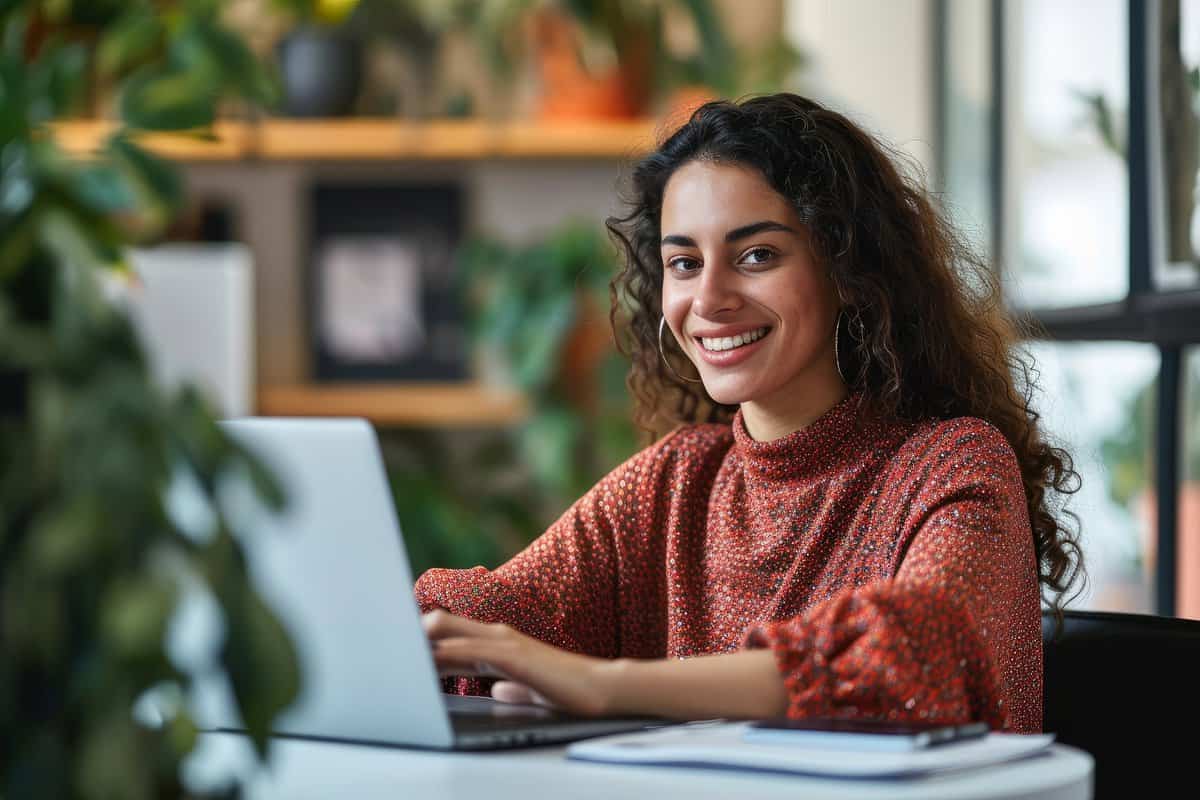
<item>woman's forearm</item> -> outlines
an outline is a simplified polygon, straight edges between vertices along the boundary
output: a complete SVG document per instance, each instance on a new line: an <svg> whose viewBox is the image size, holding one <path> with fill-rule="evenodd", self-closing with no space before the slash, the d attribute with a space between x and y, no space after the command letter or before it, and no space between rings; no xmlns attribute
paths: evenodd
<svg viewBox="0 0 1200 800"><path fill-rule="evenodd" d="M761 649L683 659L642 660L626 659L604 662L601 679L608 713L620 715L650 715L676 719L738 718L749 719L784 715L787 707L787 690L771 650Z"/></svg>

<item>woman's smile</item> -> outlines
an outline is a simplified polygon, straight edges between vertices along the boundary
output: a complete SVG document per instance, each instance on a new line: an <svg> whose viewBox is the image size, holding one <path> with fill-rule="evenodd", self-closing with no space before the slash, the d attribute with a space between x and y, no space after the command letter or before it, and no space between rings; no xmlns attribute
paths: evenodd
<svg viewBox="0 0 1200 800"><path fill-rule="evenodd" d="M760 327L729 335L713 336L693 336L693 340L698 344L697 351L700 357L705 363L718 368L729 368L742 363L761 350L765 345L765 340L771 329L767 327Z"/></svg>
<svg viewBox="0 0 1200 800"><path fill-rule="evenodd" d="M761 339L770 331L769 327L759 327L747 331L732 333L722 333L692 334L700 342L703 349L710 352L725 351L743 347Z"/></svg>

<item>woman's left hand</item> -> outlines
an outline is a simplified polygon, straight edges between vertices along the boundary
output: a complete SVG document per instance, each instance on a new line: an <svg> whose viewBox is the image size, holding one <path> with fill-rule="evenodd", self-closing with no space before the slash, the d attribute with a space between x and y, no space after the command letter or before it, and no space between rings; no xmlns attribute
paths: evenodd
<svg viewBox="0 0 1200 800"><path fill-rule="evenodd" d="M609 713L610 703L608 674L617 662L576 654L545 643L519 632L507 625L482 623L438 609L423 615L423 625L432 647L435 662L441 675L495 677L500 679L492 688L493 697L504 702L539 704L582 715L597 716Z"/></svg>

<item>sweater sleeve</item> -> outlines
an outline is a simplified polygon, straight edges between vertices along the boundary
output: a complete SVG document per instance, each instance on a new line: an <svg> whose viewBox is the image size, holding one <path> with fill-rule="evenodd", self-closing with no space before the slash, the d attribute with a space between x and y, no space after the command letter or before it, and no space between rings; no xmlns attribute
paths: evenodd
<svg viewBox="0 0 1200 800"><path fill-rule="evenodd" d="M530 636L571 651L609 659L619 655L618 611L618 539L622 519L629 519L635 484L653 470L650 465L666 443L666 438L616 468L579 499L550 528L516 556L492 572L481 566L463 570L430 569L417 579L414 590L422 614L438 607L482 622L505 623ZM446 680L446 689L463 694L485 694L491 681L460 678Z"/></svg>
<svg viewBox="0 0 1200 800"><path fill-rule="evenodd" d="M1032 535L1016 456L1001 434L986 423L971 419L968 425L954 425L919 466L928 470L906 512L902 535L909 543L893 579L849 589L811 608L798 617L758 626L748 632L747 646L772 648L788 691L788 716L882 717L907 720L986 721L995 729L1035 733L1041 726L1041 678L1040 598Z"/></svg>

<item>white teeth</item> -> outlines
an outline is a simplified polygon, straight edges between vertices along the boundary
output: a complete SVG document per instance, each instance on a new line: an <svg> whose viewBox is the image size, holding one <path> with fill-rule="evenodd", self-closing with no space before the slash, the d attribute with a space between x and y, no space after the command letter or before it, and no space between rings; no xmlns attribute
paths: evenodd
<svg viewBox="0 0 1200 800"><path fill-rule="evenodd" d="M704 349L711 351L725 351L751 343L763 337L768 332L768 328L764 327L759 329L742 333L732 337L711 338L701 337L701 343Z"/></svg>

